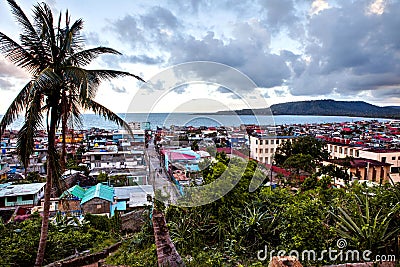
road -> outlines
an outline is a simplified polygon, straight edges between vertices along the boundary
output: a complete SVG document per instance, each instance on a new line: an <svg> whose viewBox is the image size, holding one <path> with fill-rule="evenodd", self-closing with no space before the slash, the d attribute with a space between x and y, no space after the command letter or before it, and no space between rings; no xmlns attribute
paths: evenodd
<svg viewBox="0 0 400 267"><path fill-rule="evenodd" d="M161 190L163 196L169 196L169 200L163 202L167 205L171 204L175 204L180 196L176 186L168 178L168 176L163 167L162 169L160 162L160 159L153 143L153 140L150 140L148 147L145 151L146 153L147 160L149 163L150 168L149 183L153 185L154 191Z"/></svg>

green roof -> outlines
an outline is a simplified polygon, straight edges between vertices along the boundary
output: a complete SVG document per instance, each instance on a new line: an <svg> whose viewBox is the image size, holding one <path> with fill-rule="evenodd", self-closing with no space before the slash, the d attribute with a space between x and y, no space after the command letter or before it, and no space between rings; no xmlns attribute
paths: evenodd
<svg viewBox="0 0 400 267"><path fill-rule="evenodd" d="M85 189L84 189L78 185L76 185L63 192L63 194L59 197L62 198L66 196L71 195L72 195L80 199L82 199L84 197L85 193Z"/></svg>
<svg viewBox="0 0 400 267"><path fill-rule="evenodd" d="M95 186L90 187L92 188L87 189L85 193L84 192L84 196L81 201L81 204L83 204L92 199L97 197L111 202L113 201L114 193L114 188L100 183Z"/></svg>

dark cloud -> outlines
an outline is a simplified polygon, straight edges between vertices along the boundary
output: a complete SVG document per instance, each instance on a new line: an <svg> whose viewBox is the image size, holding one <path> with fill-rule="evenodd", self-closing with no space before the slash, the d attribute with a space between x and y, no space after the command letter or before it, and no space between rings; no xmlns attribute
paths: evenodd
<svg viewBox="0 0 400 267"><path fill-rule="evenodd" d="M301 4L293 0L259 0L257 4L244 1L223 1L216 4L206 1L186 1L178 0L167 8L160 6L150 8L141 15L136 16L128 15L114 23L113 29L120 39L135 48L141 47L145 51L137 55L127 56L122 59L128 62L152 65L168 63L172 65L192 61L214 61L236 68L248 76L260 87L269 88L279 86L288 86L290 94L313 96L335 94L340 96L357 95L361 92L379 90L379 94L386 90L397 88L400 84L400 33L398 29L400 24L400 1L387 1L383 15L367 12L371 1L358 0L337 2L334 6L313 15L308 13L312 1ZM249 18L250 10L252 19L241 19L239 15L228 30L229 34L223 35L214 28L196 25L194 21L185 19L185 15L190 14L200 17L212 10L224 14L225 10L234 10L236 6L240 9L244 17ZM300 46L295 50L291 51L287 49L276 52L271 51L271 40L282 34ZM211 69L205 68L199 76L203 77L218 76L213 74ZM155 56L150 52L155 49L158 53L167 57ZM219 78L228 79L227 73L219 73ZM242 92L253 89L238 86ZM243 9L247 4L249 12ZM236 77L229 77L234 82ZM197 27L195 32L191 27Z"/></svg>
<svg viewBox="0 0 400 267"><path fill-rule="evenodd" d="M232 90L229 89L225 87L221 86L219 88L218 86L217 92L222 93L232 93Z"/></svg>
<svg viewBox="0 0 400 267"><path fill-rule="evenodd" d="M17 78L25 78L29 77L27 73L26 73L21 69L17 67L4 58L0 57L0 78L14 77Z"/></svg>
<svg viewBox="0 0 400 267"><path fill-rule="evenodd" d="M7 90L11 90L13 88L13 84L12 83L5 79L0 78L0 89Z"/></svg>
<svg viewBox="0 0 400 267"><path fill-rule="evenodd" d="M123 59L124 62L134 63L141 63L149 65L160 64L165 62L165 61L162 57L158 56L156 57L152 57L145 55L132 55L130 56L124 56Z"/></svg>
<svg viewBox="0 0 400 267"><path fill-rule="evenodd" d="M178 94L182 94L186 92L186 89L190 86L187 84L183 84L185 85L181 85L175 88L174 88L173 92L177 93Z"/></svg>
<svg viewBox="0 0 400 267"><path fill-rule="evenodd" d="M106 40L102 40L97 32L85 32L84 31L83 36L85 40L86 45L95 46L108 46L109 44L110 43Z"/></svg>
<svg viewBox="0 0 400 267"><path fill-rule="evenodd" d="M169 29L176 29L178 26L178 20L170 10L157 6L151 8L149 12L144 15L140 16L140 19L144 28L153 29L157 29L161 27Z"/></svg>
<svg viewBox="0 0 400 267"><path fill-rule="evenodd" d="M315 95L335 93L342 95L356 95L365 90L386 90L385 88L400 86L400 33L397 28L400 23L400 3L394 1L388 2L385 11L382 15L367 13L369 1L344 1L341 5L321 12L310 19L308 32L309 36L306 52L309 57L309 62L300 62L298 70L290 83L290 92L295 95Z"/></svg>
<svg viewBox="0 0 400 267"><path fill-rule="evenodd" d="M119 93L126 93L127 91L125 87L121 86L117 86L113 84L111 84L111 89L116 92Z"/></svg>
<svg viewBox="0 0 400 267"><path fill-rule="evenodd" d="M144 34L142 30L139 27L137 21L135 17L131 15L127 15L124 17L114 22L112 26L111 31L117 34L118 38L123 42L127 42L128 43L134 48L135 48L141 45L145 45L146 44L142 42L145 41L143 34Z"/></svg>
<svg viewBox="0 0 400 267"><path fill-rule="evenodd" d="M279 30L281 26L291 27L296 22L301 21L296 15L296 9L294 5L294 0L260 0L261 6L265 9L266 15L266 21L269 26L274 28L275 30Z"/></svg>

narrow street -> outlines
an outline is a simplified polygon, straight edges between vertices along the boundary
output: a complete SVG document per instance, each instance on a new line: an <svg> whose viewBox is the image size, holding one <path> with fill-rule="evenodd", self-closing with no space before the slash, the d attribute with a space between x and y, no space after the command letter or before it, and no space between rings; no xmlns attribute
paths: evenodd
<svg viewBox="0 0 400 267"><path fill-rule="evenodd" d="M164 204L168 205L171 204L175 204L180 196L177 187L173 183L168 177L167 173L165 171L161 166L160 159L155 149L154 145L153 140L149 140L148 147L145 151L146 153L146 159L148 162L150 167L149 182L153 187L155 192L160 189L163 196L169 196L168 200L164 201Z"/></svg>

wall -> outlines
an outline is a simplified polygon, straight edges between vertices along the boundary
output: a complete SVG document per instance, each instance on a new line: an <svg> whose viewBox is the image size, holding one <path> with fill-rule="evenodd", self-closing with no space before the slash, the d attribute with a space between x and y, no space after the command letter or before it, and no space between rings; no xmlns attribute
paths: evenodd
<svg viewBox="0 0 400 267"><path fill-rule="evenodd" d="M81 205L83 213L100 214L105 214L103 213L110 214L110 202L106 200L99 198L96 197Z"/></svg>

